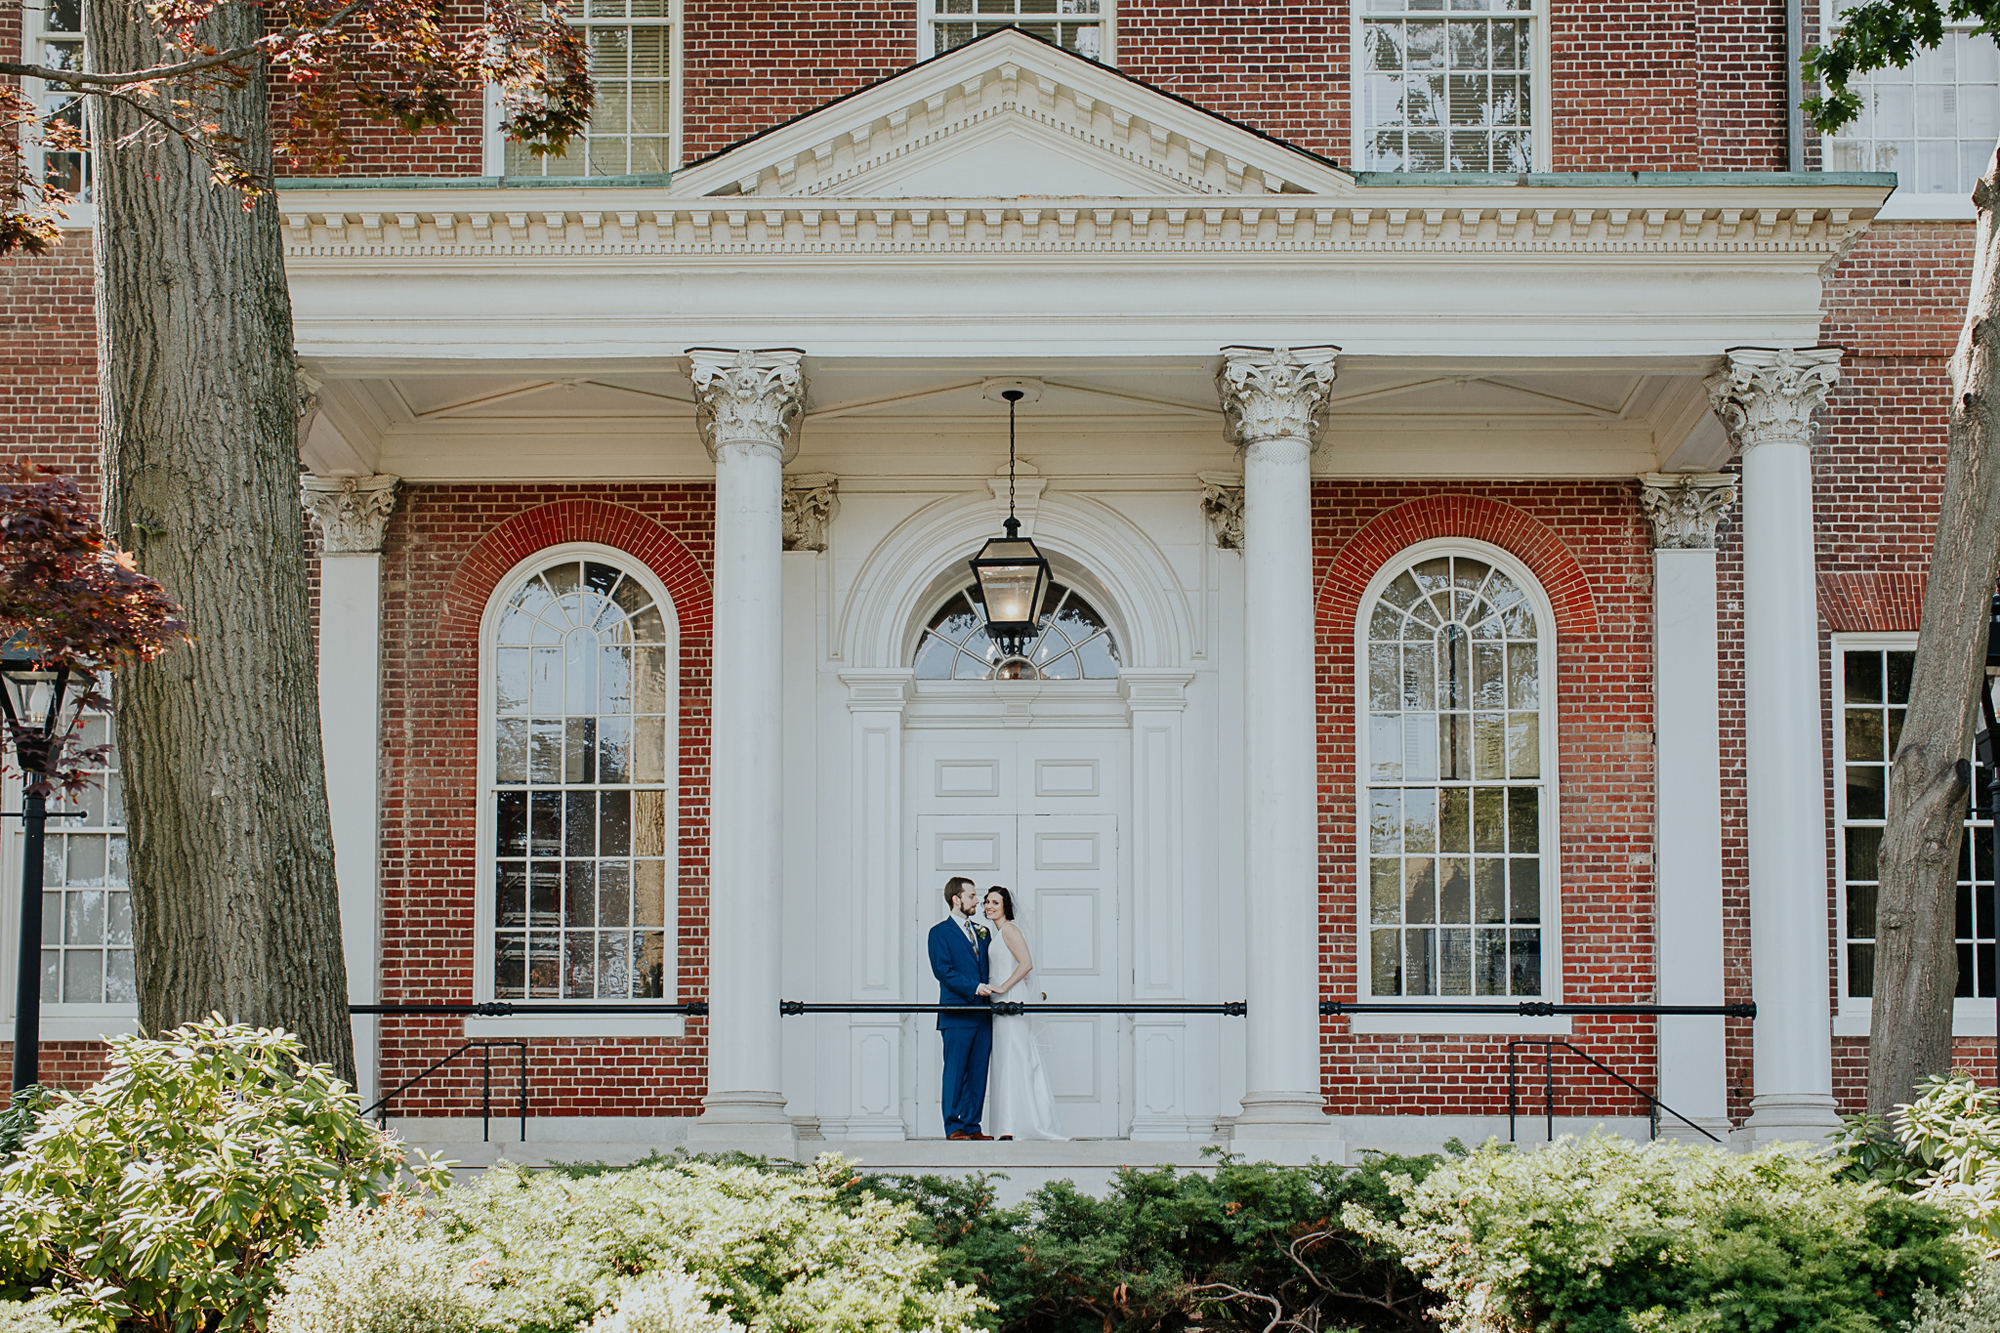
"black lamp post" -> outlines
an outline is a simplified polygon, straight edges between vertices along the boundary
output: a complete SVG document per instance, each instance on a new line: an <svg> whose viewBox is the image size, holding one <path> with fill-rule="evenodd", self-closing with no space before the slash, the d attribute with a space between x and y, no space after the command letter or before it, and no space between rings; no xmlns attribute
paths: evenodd
<svg viewBox="0 0 2000 1333"><path fill-rule="evenodd" d="M0 711L4 711L7 733L23 775L22 817L24 838L19 950L11 1088L17 1091L38 1082L38 1066L44 839L47 810L45 782L60 753L63 740L75 723L90 684L90 675L63 667L47 669L15 638L0 648Z"/></svg>
<svg viewBox="0 0 2000 1333"><path fill-rule="evenodd" d="M1995 690L2000 686L2000 586L1996 586L1990 611L1985 674L1980 690L1980 703L1985 724L1983 753L1975 741L1975 759L1984 759L1986 779L1984 801L1976 791L1973 795L1973 809L1994 822L1990 846L2000 852L2000 722L1996 722ZM1994 957L1996 972L1996 1034L2000 1034L2000 941L1996 941ZM1992 910L2000 911L2000 888L1995 889L1996 896ZM2000 1083L2000 1065L1996 1065L1996 1081Z"/></svg>
<svg viewBox="0 0 2000 1333"><path fill-rule="evenodd" d="M977 582L986 617L988 638L1000 648L1003 658L1021 656L1034 641L1050 579L1050 564L1031 540L1018 537L1020 524L1014 513L1015 461L1015 407L1025 393L1019 388L1011 388L1001 392L1009 407L1009 515L1004 524L1006 536L989 539L976 557L969 562Z"/></svg>

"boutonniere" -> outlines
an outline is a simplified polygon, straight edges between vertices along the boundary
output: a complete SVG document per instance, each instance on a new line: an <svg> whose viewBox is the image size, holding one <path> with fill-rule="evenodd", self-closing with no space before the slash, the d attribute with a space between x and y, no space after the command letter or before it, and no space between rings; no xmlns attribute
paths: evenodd
<svg viewBox="0 0 2000 1333"><path fill-rule="evenodd" d="M980 926L975 926L974 930L979 939L983 941L990 938L990 932L986 927Z"/></svg>

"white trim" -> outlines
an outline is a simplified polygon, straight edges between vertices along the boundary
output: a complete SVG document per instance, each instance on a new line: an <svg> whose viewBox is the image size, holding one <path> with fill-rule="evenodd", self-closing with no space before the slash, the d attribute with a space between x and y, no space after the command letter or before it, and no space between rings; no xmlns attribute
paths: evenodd
<svg viewBox="0 0 2000 1333"><path fill-rule="evenodd" d="M1424 15L1438 20L1489 17L1529 20L1532 34L1530 132L1532 160L1528 169L1532 172L1552 171L1552 121L1553 117L1551 16L1549 0L1532 0L1530 9L1440 11ZM1390 18L1393 14L1375 13L1358 4L1349 7L1348 101L1350 108L1350 168L1357 171L1374 169L1366 166L1366 125L1362 110L1365 95L1364 42L1363 33L1368 20Z"/></svg>
<svg viewBox="0 0 2000 1333"><path fill-rule="evenodd" d="M48 0L28 0L19 9L21 32L21 55L25 63L40 64L36 45L45 33L40 20L47 7ZM57 224L64 229L89 229L94 225L95 213L94 204L78 200L56 215ZM32 146L25 149L26 169L35 179L40 179L43 173L45 156L41 148ZM20 87L31 102L39 107L48 87L41 80L23 79Z"/></svg>
<svg viewBox="0 0 2000 1333"><path fill-rule="evenodd" d="M668 678L665 877L667 889L663 993L659 1000L637 1000L633 1003L677 1002L680 901L679 819L682 794L680 781L681 631L677 607L664 585L641 558L599 543L574 542L543 548L517 563L496 585L482 615L479 631L478 732L475 834L475 910L473 940L474 1002L494 1000L492 936L495 916L493 860L494 731L492 714L497 620L502 608L525 581L549 566L568 560L591 560L614 565L643 584L660 609L667 628ZM519 1012L505 1019L466 1019L466 1035L504 1036L679 1036L685 1022L674 1016L568 1016L541 1018ZM537 1002L510 999L523 1012Z"/></svg>
<svg viewBox="0 0 2000 1333"><path fill-rule="evenodd" d="M1828 709L1831 715L1833 807L1831 829L1834 848L1833 893L1835 933L1835 975L1837 1004L1831 1027L1834 1037L1867 1037L1871 1031L1872 999L1848 996L1845 873L1845 740L1842 656L1847 650L1914 651L1919 636L1912 632L1836 632L1829 635ZM1978 996L1954 999L1953 1033L1955 1037L1994 1036L1998 999Z"/></svg>
<svg viewBox="0 0 2000 1333"><path fill-rule="evenodd" d="M683 0L669 0L668 13L664 20L651 19L625 20L629 26L669 27L668 171L678 171L683 161L683 142L686 95L683 42ZM482 173L487 176L505 177L506 141L500 132L501 100L497 88L489 84L484 91L482 110ZM601 27L619 26L616 20L579 20Z"/></svg>
<svg viewBox="0 0 2000 1333"><path fill-rule="evenodd" d="M941 22L975 21L982 16L975 14L950 14L939 11L940 0L917 0L916 59L920 61L936 56L935 25ZM1100 47L1095 63L1116 67L1116 0L1098 0L1099 8L1097 19ZM1077 21L1087 16L1037 12L1007 16L1022 21L1046 22ZM994 30L1010 26L1006 23L997 22L986 25Z"/></svg>
<svg viewBox="0 0 2000 1333"><path fill-rule="evenodd" d="M1470 538L1447 537L1426 540L1402 549L1379 566L1360 599L1354 623L1354 679L1350 704L1354 741L1354 930L1358 1002L1373 1000L1367 897L1369 851L1365 828L1368 788L1368 624L1374 605L1388 585L1411 564L1440 555L1464 555L1487 562L1507 573L1524 590L1537 616L1539 664L1543 683L1540 732L1542 796L1538 804L1543 872L1541 887L1543 990L1540 999L1560 1004L1563 994L1563 937L1559 811L1559 677L1552 605L1539 582L1517 557L1497 546ZM1435 1021L1414 1015L1353 1016L1354 1031L1482 1033L1568 1031L1568 1019L1525 1019L1441 1014ZM1394 996L1396 1003L1476 1003L1477 996ZM1561 1024L1544 1029L1540 1023Z"/></svg>

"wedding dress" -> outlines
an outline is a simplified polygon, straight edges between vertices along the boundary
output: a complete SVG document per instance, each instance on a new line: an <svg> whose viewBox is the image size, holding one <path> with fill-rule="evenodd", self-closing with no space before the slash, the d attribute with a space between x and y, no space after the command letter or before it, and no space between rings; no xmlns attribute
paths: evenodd
<svg viewBox="0 0 2000 1333"><path fill-rule="evenodd" d="M1023 1015L996 1015L992 1021L992 1041L983 1129L996 1138L1010 1136L1017 1140L1067 1141L1033 1029L1033 1018ZM989 945L989 980L996 984L1011 976L1017 964L1006 944L1003 931L995 930ZM994 997L999 1000L1027 1000L1030 996L1026 977L1005 996Z"/></svg>

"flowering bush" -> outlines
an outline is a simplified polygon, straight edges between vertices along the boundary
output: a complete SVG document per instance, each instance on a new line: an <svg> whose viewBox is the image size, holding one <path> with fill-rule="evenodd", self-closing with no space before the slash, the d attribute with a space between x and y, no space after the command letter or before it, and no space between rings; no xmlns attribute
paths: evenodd
<svg viewBox="0 0 2000 1333"><path fill-rule="evenodd" d="M1725 1333L1783 1328L1788 1333L1862 1333L1900 1328L1910 1317L1920 1288L1956 1289L1970 1258L1951 1213L1868 1182L1843 1180L1841 1160L1802 1148L1773 1148L1749 1154L1596 1136L1564 1139L1530 1154L1491 1144L1397 1188L1406 1209L1400 1222L1386 1222L1360 1206L1347 1209L1349 1225L1393 1248L1446 1299L1438 1318L1453 1333Z"/></svg>
<svg viewBox="0 0 2000 1333"><path fill-rule="evenodd" d="M1918 1293L1916 1301L1917 1318L1910 1328L1910 1333L2000 1333L2000 1262L1989 1260L1979 1266L1959 1292L1946 1294L1928 1290Z"/></svg>
<svg viewBox="0 0 2000 1333"><path fill-rule="evenodd" d="M1926 1079L1915 1102L1897 1108L1893 1117L1896 1139L1902 1150L1901 1162L1887 1162L1878 1167L1878 1173L1899 1178L1919 1199L1948 1208L1964 1218L1967 1231L1990 1256L2000 1256L2000 1092L1977 1085L1967 1073Z"/></svg>
<svg viewBox="0 0 2000 1333"><path fill-rule="evenodd" d="M185 1026L159 1039L130 1036L113 1039L108 1076L82 1093L55 1093L17 1153L0 1165L0 1272L39 1272L51 1291L37 1306L67 1320L101 1327L120 1321L159 1333L188 1333L260 1327L278 1263L312 1243L329 1212L349 1203L379 1201L393 1192L405 1159L399 1146L357 1116L353 1092L324 1067L305 1062L292 1035L217 1020Z"/></svg>
<svg viewBox="0 0 2000 1333"><path fill-rule="evenodd" d="M694 1161L575 1178L502 1166L424 1206L351 1210L328 1227L321 1245L289 1262L280 1276L286 1292L272 1307L271 1333L453 1333L472 1329L524 1333L956 1333L975 1328L990 1305L970 1289L938 1276L935 1255L907 1235L910 1209L845 1189L854 1173L839 1157L828 1155L804 1170L783 1173Z"/></svg>

